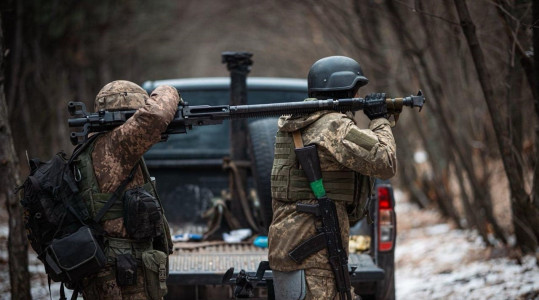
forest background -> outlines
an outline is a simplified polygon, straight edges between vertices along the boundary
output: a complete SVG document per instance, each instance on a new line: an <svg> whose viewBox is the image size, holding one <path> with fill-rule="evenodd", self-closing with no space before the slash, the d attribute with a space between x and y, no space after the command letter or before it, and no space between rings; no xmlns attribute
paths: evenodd
<svg viewBox="0 0 539 300"><path fill-rule="evenodd" d="M208 76L229 76L220 59L221 51L248 51L253 53L254 64L250 76L267 76L305 78L309 68L319 58L332 55L347 55L359 61L370 82L361 93L385 92L393 96L411 95L421 88L427 97L425 109L419 114L404 112L394 130L398 148L399 171L393 182L421 207L437 207L443 216L460 228L475 228L488 246L517 249L519 253L537 253L539 236L538 133L539 62L533 51L539 47L538 1L524 0L373 0L313 1L190 0L56 1L5 0L0 5L1 16L0 105L0 203L6 203L0 214L10 215L10 270L23 270L27 243L19 222L20 210L13 190L27 174L26 151L33 157L47 158L60 150L70 151L66 103L74 98L90 104L101 87L112 80L125 79L140 83L146 80ZM25 275L15 271L11 274L12 294L25 293Z"/></svg>

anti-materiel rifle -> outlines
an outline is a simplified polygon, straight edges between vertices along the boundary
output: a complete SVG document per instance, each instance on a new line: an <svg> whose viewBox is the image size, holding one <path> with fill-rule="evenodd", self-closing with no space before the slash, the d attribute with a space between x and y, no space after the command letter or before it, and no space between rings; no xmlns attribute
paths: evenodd
<svg viewBox="0 0 539 300"><path fill-rule="evenodd" d="M225 119L234 119L277 116L295 114L303 115L323 110L332 110L342 112L361 110L369 106L370 101L363 98L333 99L324 100L261 104L232 106L228 105L221 105L215 106L203 105L191 106L186 103L180 104L174 118L163 134L180 134L185 133L194 126L201 126L221 124ZM68 121L69 127L83 127L80 131L71 132L71 142L75 145L83 143L88 137L88 133L108 131L122 124L135 114L136 110L116 111L109 111L103 110L93 113L88 113L85 104L81 102L69 102L68 109L72 117ZM388 115L393 115L397 121L404 105L412 108L417 107L421 110L425 101L425 99L420 90L416 96L412 95L404 98L385 98L388 111Z"/></svg>

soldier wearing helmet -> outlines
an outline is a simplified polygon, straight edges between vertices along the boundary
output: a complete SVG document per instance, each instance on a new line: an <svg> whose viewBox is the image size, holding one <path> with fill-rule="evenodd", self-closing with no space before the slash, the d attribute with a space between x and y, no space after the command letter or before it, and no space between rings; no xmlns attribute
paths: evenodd
<svg viewBox="0 0 539 300"><path fill-rule="evenodd" d="M349 224L366 216L364 209L374 183L372 177L386 179L394 176L396 169L396 146L389 123L385 103L381 100L379 105L371 106L364 112L370 120L369 129L361 129L357 127L352 115L329 111L316 112L306 116L284 116L279 119L275 148L275 154L271 177L273 220L269 230L269 262L273 271L276 294L283 293L281 297L295 296L299 299L338 299L334 276L328 260L326 248L313 254L299 264L290 258L289 253L301 243L316 234L317 221L314 215L296 211L296 203L316 204L317 200L311 190L307 179L298 164L294 151L295 146L293 136L300 137L304 145L313 144L317 146L324 185L328 198L335 202L344 249L348 250ZM338 99L355 97L360 87L368 83L359 64L353 59L342 56L331 56L319 60L311 66L308 76L308 97L320 99ZM384 95L372 95L366 96L383 99Z"/></svg>
<svg viewBox="0 0 539 300"><path fill-rule="evenodd" d="M114 193L119 195L114 203L101 218L100 224L104 232L104 251L107 258L107 264L100 272L84 279L82 285L84 299L161 299L166 293L166 279L168 272L168 256L172 251L169 228L153 183L149 175L142 156L150 147L161 140L161 135L173 118L181 99L176 89L170 86L159 86L150 95L138 85L128 81L118 80L105 85L97 95L95 101L95 110L135 110L135 114L122 125L91 140L91 144L78 157L77 165L82 174L79 186L82 196L93 218Z"/></svg>

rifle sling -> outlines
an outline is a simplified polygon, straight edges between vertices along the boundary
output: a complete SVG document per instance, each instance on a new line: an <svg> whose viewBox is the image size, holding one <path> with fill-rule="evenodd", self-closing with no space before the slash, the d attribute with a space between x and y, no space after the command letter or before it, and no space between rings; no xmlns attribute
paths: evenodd
<svg viewBox="0 0 539 300"><path fill-rule="evenodd" d="M291 251L288 254L291 259L297 263L301 263L308 257L326 248L327 248L327 243L325 233L320 233L304 241Z"/></svg>

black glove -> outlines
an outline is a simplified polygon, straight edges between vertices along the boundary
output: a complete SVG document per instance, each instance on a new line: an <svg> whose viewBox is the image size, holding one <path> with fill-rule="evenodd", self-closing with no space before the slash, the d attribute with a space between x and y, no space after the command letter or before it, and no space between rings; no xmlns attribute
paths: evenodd
<svg viewBox="0 0 539 300"><path fill-rule="evenodd" d="M367 115L370 120L373 120L378 118L387 117L386 97L385 93L373 93L366 96L365 99L366 100L363 112Z"/></svg>

